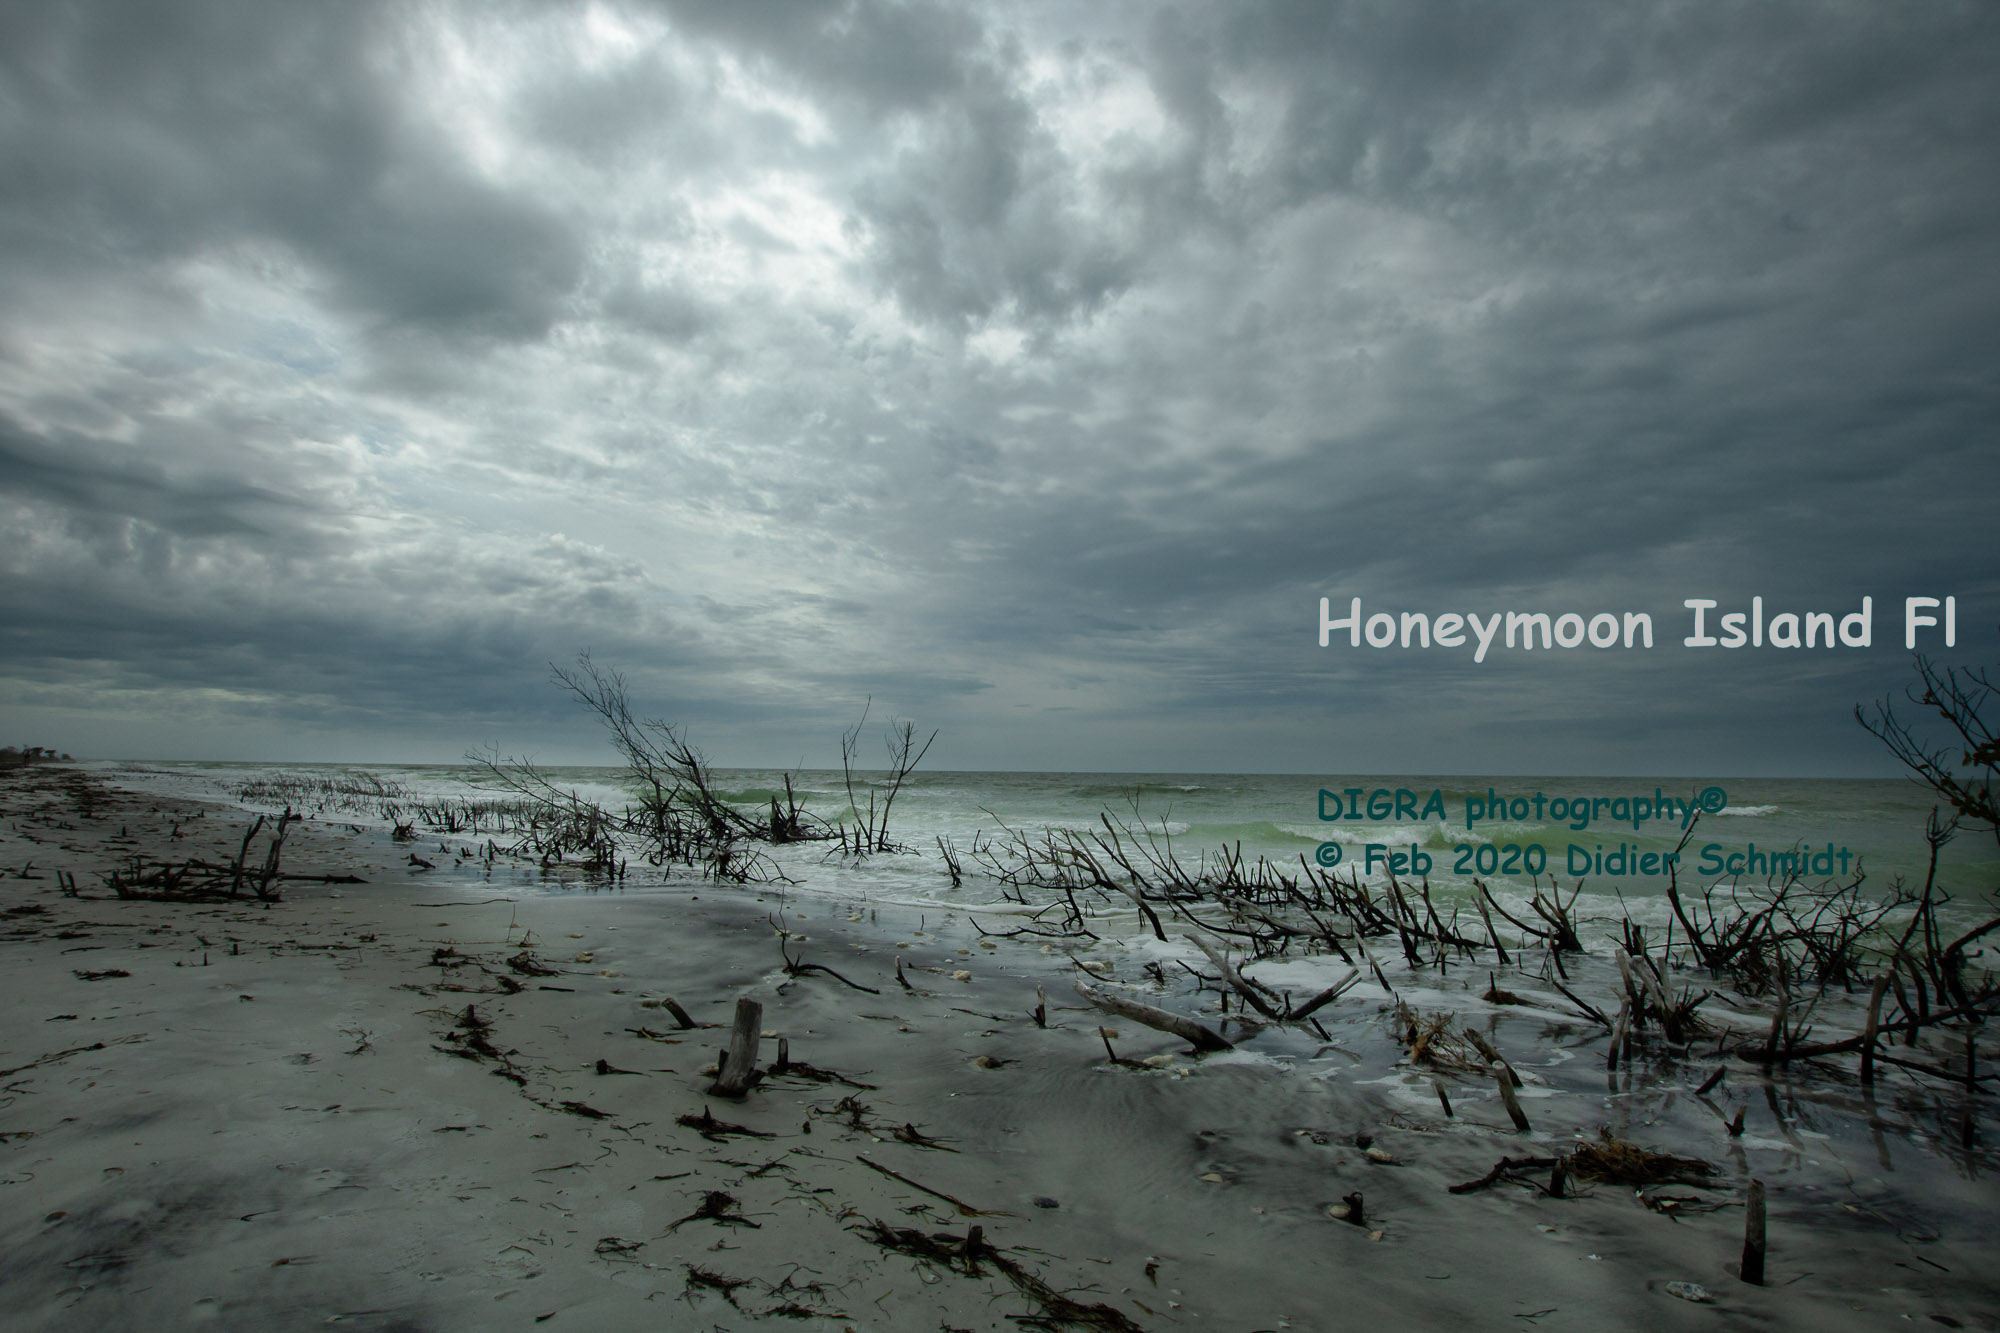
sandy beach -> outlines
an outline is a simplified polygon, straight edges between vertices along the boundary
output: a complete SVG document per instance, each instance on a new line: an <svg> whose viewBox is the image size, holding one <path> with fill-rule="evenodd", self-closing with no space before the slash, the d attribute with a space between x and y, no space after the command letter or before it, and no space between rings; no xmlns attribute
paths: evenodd
<svg viewBox="0 0 2000 1333"><path fill-rule="evenodd" d="M307 820L288 832L283 870L366 882L282 881L280 902L186 903L117 898L105 878L133 856L228 863L253 819L243 811L119 789L82 770L44 765L0 775L0 934L11 1002L0 1020L0 1283L13 1327L746 1328L768 1324L834 1329L1515 1327L1553 1329L2000 1327L1990 1109L1943 1091L1880 1088L1880 1106L1835 1072L1772 1083L1739 1063L1703 1098L1680 1072L1635 1061L1609 1075L1576 1021L1537 1007L1481 1004L1467 975L1458 1016L1476 1020L1520 1073L1529 1134L1515 1131L1489 1077L1413 1072L1384 1019L1389 997L1371 981L1320 1015L1329 1036L1275 1027L1218 1056L1088 1008L1072 988L1070 959L1031 940L983 937L968 919L690 880L651 889L539 892L494 880L447 837L395 844L381 832ZM1576 1180L1557 1198L1525 1173L1458 1194L1502 1159L1559 1153L1604 1134L1713 1165L1711 1176L1646 1187ZM761 1079L742 1100L707 1094L739 997L762 1003ZM1769 1191L1768 1283L1737 1278L1749 1179ZM1140 980L1151 955L1138 932L1087 952L1108 985ZM1330 1046L1348 1065L1340 1077L1301 1077L1293 1061Z"/></svg>

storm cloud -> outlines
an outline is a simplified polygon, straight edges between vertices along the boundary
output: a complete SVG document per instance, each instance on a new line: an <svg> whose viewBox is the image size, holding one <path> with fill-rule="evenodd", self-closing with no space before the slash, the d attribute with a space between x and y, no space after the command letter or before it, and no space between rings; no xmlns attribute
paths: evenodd
<svg viewBox="0 0 2000 1333"><path fill-rule="evenodd" d="M39 3L0 10L0 715L16 740L102 755L447 760L482 742L588 760L602 753L546 676L586 648L723 763L823 763L863 700L940 728L937 767L1717 774L1887 771L1850 708L1903 686L1902 598L1955 595L1959 662L1994 659L2000 316L1999 16L1982 4L1489 6L1461 3L986 5L907 2L318 5L202 1L174 6ZM1318 644L1319 597L1392 611L1647 611L1659 627L1654 650L1496 654ZM1744 608L1755 594L1777 611L1876 609L1870 650L1688 650L1684 597Z"/></svg>

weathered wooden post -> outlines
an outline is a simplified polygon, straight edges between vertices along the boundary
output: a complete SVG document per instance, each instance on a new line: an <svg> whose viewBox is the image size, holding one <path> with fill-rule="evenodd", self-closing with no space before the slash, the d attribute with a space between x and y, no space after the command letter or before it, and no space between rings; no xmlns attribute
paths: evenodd
<svg viewBox="0 0 2000 1333"><path fill-rule="evenodd" d="M761 1003L746 996L738 999L730 1045L719 1068L717 1080L708 1090L711 1095L743 1097L757 1077L757 1059L760 1047L762 1008Z"/></svg>
<svg viewBox="0 0 2000 1333"><path fill-rule="evenodd" d="M1748 1284L1764 1285L1766 1246L1766 1209L1765 1188L1761 1181L1751 1180L1748 1193L1745 1235L1740 1272L1741 1279Z"/></svg>

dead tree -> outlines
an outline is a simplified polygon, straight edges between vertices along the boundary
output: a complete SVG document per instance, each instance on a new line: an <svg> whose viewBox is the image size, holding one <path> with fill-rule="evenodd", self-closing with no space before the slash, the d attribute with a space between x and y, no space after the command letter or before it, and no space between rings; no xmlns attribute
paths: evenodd
<svg viewBox="0 0 2000 1333"><path fill-rule="evenodd" d="M1862 726L1883 741L1900 762L1954 810L1952 822L1984 827L2000 841L2000 802L1994 791L1996 770L2000 770L2000 741L1988 716L2000 684L1984 669L1940 668L1932 659L1921 655L1915 660L1921 689L1913 685L1904 692L1911 703L1936 714L1956 739L1940 745L1919 737L1914 725L1896 714L1893 700L1886 697L1874 704L1873 715L1859 705L1854 713ZM1955 762L1951 751L1960 751Z"/></svg>
<svg viewBox="0 0 2000 1333"><path fill-rule="evenodd" d="M874 789L869 790L865 812L856 798L855 787L859 740L873 701L866 700L860 718L843 733L841 744L843 778L850 815L858 826L852 830L842 829L838 834L844 848L857 855L900 850L889 839L889 817L893 804L912 771L921 763L938 733L934 730L920 746L915 740L915 722L905 719L891 719L884 739L889 763L883 801L878 813Z"/></svg>

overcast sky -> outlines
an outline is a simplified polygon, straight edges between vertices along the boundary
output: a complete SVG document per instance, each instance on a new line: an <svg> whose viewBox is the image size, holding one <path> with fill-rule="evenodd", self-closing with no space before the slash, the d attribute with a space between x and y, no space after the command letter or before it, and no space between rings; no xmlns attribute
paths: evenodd
<svg viewBox="0 0 2000 1333"><path fill-rule="evenodd" d="M1960 662L1995 661L2000 556L2000 10L1989 4L914 4L195 3L0 7L0 736L105 757L450 760L483 743L559 761L609 758L585 716L548 684L549 665L588 649L722 764L827 763L862 701L942 730L928 768L1704 774L1892 772L1850 710L1909 681L1901 598L1956 596ZM1318 598L1396 612L1651 612L1652 651L1321 648ZM1876 609L1872 649L1686 649L1688 596L1743 610L1755 594L1776 611Z"/></svg>

